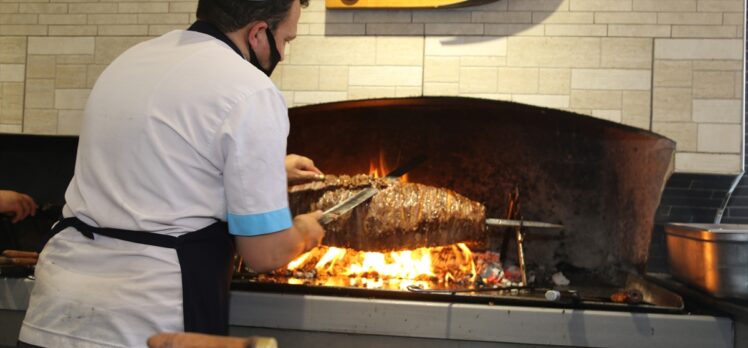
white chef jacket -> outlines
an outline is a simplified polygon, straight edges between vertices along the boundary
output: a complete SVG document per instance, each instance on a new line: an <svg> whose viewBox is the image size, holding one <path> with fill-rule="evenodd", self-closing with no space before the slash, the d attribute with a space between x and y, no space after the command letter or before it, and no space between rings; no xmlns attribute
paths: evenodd
<svg viewBox="0 0 748 348"><path fill-rule="evenodd" d="M85 109L74 175L65 195L64 217L74 216L92 226L142 231L176 236L203 228L218 220L227 220L231 234L249 236L276 232L291 227L292 221L288 207L284 161L289 126L286 106L282 95L267 77L220 40L198 32L177 30L137 45L123 53L102 73L92 91ZM52 238L41 253L35 274L37 279L20 335L20 340L35 345L57 347L145 346L148 337L159 331L183 331L181 274L176 250L128 242L97 234L92 241L70 227Z"/></svg>

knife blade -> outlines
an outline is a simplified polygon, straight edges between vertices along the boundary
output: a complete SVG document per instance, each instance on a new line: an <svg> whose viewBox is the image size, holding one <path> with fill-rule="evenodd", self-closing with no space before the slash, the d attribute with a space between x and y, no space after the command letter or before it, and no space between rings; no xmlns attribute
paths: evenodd
<svg viewBox="0 0 748 348"><path fill-rule="evenodd" d="M397 178L405 174L428 158L425 154L420 154L406 162L402 165L388 173L385 177L392 178Z"/></svg>
<svg viewBox="0 0 748 348"><path fill-rule="evenodd" d="M325 225L338 217L348 212L357 206L361 204L379 192L378 188L372 186L364 189L339 203L325 211L319 221L320 224Z"/></svg>
<svg viewBox="0 0 748 348"><path fill-rule="evenodd" d="M503 219L491 218L486 219L486 224L490 226L495 226L500 227L507 226L535 228L559 229L563 229L565 227L562 225L554 224L543 222L534 221L518 220Z"/></svg>

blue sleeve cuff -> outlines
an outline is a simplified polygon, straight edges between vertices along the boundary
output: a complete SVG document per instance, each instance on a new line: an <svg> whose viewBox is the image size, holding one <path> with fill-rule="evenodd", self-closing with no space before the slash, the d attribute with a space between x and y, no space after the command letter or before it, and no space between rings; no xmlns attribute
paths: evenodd
<svg viewBox="0 0 748 348"><path fill-rule="evenodd" d="M259 214L237 215L229 213L227 219L230 233L239 236L256 236L275 232L290 228L292 225L292 219L290 211L287 207L277 210Z"/></svg>

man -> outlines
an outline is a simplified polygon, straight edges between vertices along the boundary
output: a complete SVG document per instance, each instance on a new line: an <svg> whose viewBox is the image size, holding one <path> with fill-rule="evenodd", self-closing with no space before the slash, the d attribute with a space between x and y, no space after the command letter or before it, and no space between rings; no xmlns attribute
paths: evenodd
<svg viewBox="0 0 748 348"><path fill-rule="evenodd" d="M178 30L134 46L112 62L96 82L85 109L74 176L66 193L65 218L53 228L53 236L42 251L36 271L36 282L19 339L25 344L56 347L145 346L148 336L163 331L184 331L226 335L228 328L228 285L234 245L248 266L259 272L275 269L319 244L325 232L318 222L320 211L291 218L287 200L287 181L320 176L321 172L305 156L285 156L288 125L287 110L282 95L267 76L283 57L285 43L295 38L301 5L300 0L198 0L197 22L185 31Z"/></svg>
<svg viewBox="0 0 748 348"><path fill-rule="evenodd" d="M10 217L12 223L16 223L26 218L26 217L35 215L36 211L38 207L34 200L29 196L25 194L9 190L0 190L0 215L6 215Z"/></svg>

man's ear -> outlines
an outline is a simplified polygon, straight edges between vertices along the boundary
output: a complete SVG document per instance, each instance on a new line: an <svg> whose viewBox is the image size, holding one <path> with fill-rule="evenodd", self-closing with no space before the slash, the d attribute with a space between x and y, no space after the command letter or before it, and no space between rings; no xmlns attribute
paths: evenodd
<svg viewBox="0 0 748 348"><path fill-rule="evenodd" d="M248 33L247 32L249 42L253 49L257 50L256 49L261 46L261 40L266 42L267 38L265 33L265 29L268 28L268 23L264 21L258 21L248 24L249 28Z"/></svg>

